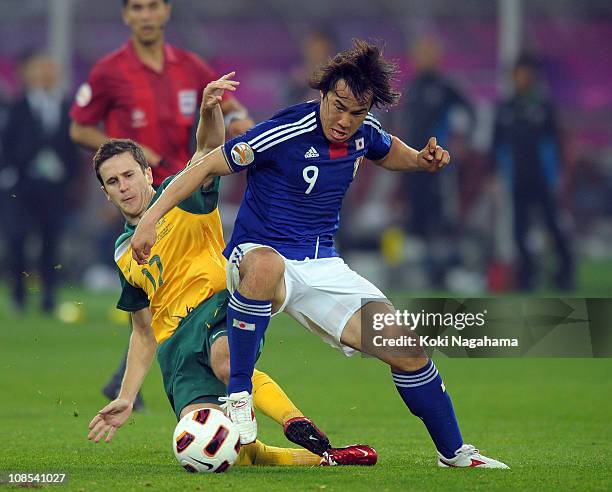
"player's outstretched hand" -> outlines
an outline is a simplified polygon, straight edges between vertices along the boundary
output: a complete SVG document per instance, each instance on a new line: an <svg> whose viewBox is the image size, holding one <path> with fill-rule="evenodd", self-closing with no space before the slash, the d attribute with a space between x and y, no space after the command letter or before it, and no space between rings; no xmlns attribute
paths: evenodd
<svg viewBox="0 0 612 492"><path fill-rule="evenodd" d="M147 264L151 249L156 241L156 235L155 224L151 224L146 220L146 213L138 224L132 237L131 241L132 253L133 259L142 265Z"/></svg>
<svg viewBox="0 0 612 492"><path fill-rule="evenodd" d="M233 71L224 75L217 80L211 82L203 89L202 106L202 110L215 108L214 107L221 103L223 95L226 90L233 92L236 91L236 87L241 83L232 79L237 72Z"/></svg>
<svg viewBox="0 0 612 492"><path fill-rule="evenodd" d="M448 151L444 150L441 146L437 145L437 139L431 136L426 147L420 151L417 157L417 163L419 168L425 171L432 173L438 172L446 166L450 161L450 155Z"/></svg>
<svg viewBox="0 0 612 492"><path fill-rule="evenodd" d="M93 440L97 443L106 435L105 442L110 442L115 434L117 428L121 427L127 420L132 413L133 405L128 400L122 399L116 399L101 409L91 421L89 427L88 439Z"/></svg>

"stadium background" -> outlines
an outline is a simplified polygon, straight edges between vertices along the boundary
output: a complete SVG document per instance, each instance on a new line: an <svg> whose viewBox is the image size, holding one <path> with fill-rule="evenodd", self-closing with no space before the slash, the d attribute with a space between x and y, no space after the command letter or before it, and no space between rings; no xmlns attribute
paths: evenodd
<svg viewBox="0 0 612 492"><path fill-rule="evenodd" d="M239 97L258 121L290 101L289 85L303 67L302 43L315 30L329 35L336 49L347 48L354 37L383 40L387 55L400 61L403 87L415 73L409 50L418 40L434 38L443 51L442 67L472 101L477 113L475 128L464 143L470 153L450 179L450 215L461 233L442 245L461 252L437 295L478 295L514 290L509 286L491 284L491 264L513 265L513 254L508 199L494 179L490 145L495 101L508 90L508 68L520 51L528 49L540 58L551 95L559 109L564 142L561 200L564 226L570 231L579 271L574 295L608 297L612 289L612 113L612 64L607 50L612 40L612 7L608 0L462 1L441 0L311 1L299 5L281 0L252 1L244 0L174 0L167 40L199 53L220 73L236 68L242 84ZM405 417L382 368L368 360L358 359L348 362L284 319L273 325L262 364L337 441L371 441L382 455L377 475L365 470L310 475L301 471L237 471L225 481L215 478L213 483L278 488L336 489L370 487L377 479L383 488L568 488L605 489L610 482L610 404L605 398L611 383L593 377L610 372L609 361L555 360L440 360L467 434L519 470L513 475L442 477L431 469L431 449L424 431L411 419L404 434L395 432ZM104 400L98 390L122 351L127 335L123 320L112 308L118 287L112 270L111 243L121 225L100 192L83 151L80 177L71 197L73 205L61 251L62 312L48 318L36 312L39 287L35 270L26 273L32 301L24 316L13 312L5 281L0 288L1 424L5 445L0 454L0 471L70 470L73 488L104 489L109 482L108 469L132 488L201 486L175 466L168 446L173 423L155 368L144 387L149 414L138 416L118 434L112 447L94 448L84 440L86 424ZM129 34L119 19L119 1L61 0L2 0L0 23L0 95L8 102L20 92L16 61L27 48L47 48L63 66L65 91L72 95L98 57L121 45ZM377 171L365 167L347 199L343 251L351 265L383 288L402 296L432 293L423 267L424 245L397 230L411 211L400 205L405 192L391 174ZM224 183L222 208L225 225L230 227L243 184L239 176ZM536 227L529 238L543 266L549 269L548 238ZM401 135L403 122L392 112L378 115L389 128ZM277 429L264 422L262 431L275 445L283 442ZM551 285L542 280L537 295L555 295ZM32 255L41 247L35 238L27 244ZM465 132L458 114L456 128L459 138ZM1 259L10 254L0 236Z"/></svg>
<svg viewBox="0 0 612 492"><path fill-rule="evenodd" d="M442 50L442 68L474 104L477 117L465 143L471 156L460 160L447 184L446 213L460 232L453 236L452 253L459 252L459 259L445 284L445 289L472 294L485 292L489 283L487 276L493 259L511 264L513 259L509 206L492 180L491 144L494 104L508 89L509 66L523 49L538 55L554 102L558 105L564 144L561 190L563 222L571 234L579 265L612 280L610 262L593 267L591 263L607 260L612 253L607 246L612 236L612 209L607 198L611 190L612 93L609 89L612 69L606 58L607 43L612 37L612 13L608 1L452 2L387 1L367 2L311 2L297 10L282 1L259 2L255 10L250 1L175 1L167 31L169 40L201 54L220 73L236 68L243 83L239 96L258 121L293 100L289 90L297 77L303 78L303 44L314 28L331 37L333 50L346 48L355 36L385 41L388 56L398 60L403 71L398 85L402 90L414 72L409 48L422 39L434 38ZM16 66L19 55L28 48L49 48L66 68L64 80L67 93L72 96L97 58L121 45L129 33L119 18L118 2L92 2L85 0L4 1L0 27L0 89L7 100L19 93L19 79ZM400 257L384 263L378 249L383 232L390 226L401 224L410 214L410 198L392 174L378 172L365 165L348 198L343 217L346 236L342 251L356 268L382 286L425 290L429 287L422 272L423 246L407 233ZM113 274L102 277L92 264L109 263L108 246L121 222L106 226L115 215L100 193L88 165L89 154L84 153L78 187L72 196L75 212L65 218L69 228L62 249L62 276L67 280L108 286L114 283ZM241 177L227 179L222 187L224 224L229 228L241 195ZM404 115L397 111L378 115L391 130L403 136ZM546 261L546 238L535 226L530 239ZM578 287L588 288L592 279L579 278ZM461 131L461 117L456 127Z"/></svg>

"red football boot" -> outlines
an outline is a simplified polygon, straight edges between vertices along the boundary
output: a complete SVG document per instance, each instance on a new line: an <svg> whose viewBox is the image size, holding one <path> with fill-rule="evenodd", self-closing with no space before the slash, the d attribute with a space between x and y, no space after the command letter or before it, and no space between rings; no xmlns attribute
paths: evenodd
<svg viewBox="0 0 612 492"><path fill-rule="evenodd" d="M367 445L353 445L341 448L331 448L325 453L320 466L337 466L352 465L371 466L376 464L377 460L377 452L371 447Z"/></svg>

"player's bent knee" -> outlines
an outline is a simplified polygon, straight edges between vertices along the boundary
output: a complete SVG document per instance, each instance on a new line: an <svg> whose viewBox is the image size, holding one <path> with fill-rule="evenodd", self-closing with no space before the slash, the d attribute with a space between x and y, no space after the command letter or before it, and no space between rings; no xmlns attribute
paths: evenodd
<svg viewBox="0 0 612 492"><path fill-rule="evenodd" d="M210 362L213 372L217 378L226 385L228 384L230 372L230 367L229 346L227 336L220 336L213 344L210 350Z"/></svg>
<svg viewBox="0 0 612 492"><path fill-rule="evenodd" d="M240 273L241 279L256 273L259 276L276 277L280 279L284 273L284 260L278 253L270 248L258 248L247 253L240 264Z"/></svg>
<svg viewBox="0 0 612 492"><path fill-rule="evenodd" d="M263 293L273 295L278 285L283 278L285 269L283 258L276 252L269 248L259 248L247 253L240 264L240 291L249 296L255 293Z"/></svg>
<svg viewBox="0 0 612 492"><path fill-rule="evenodd" d="M230 375L230 364L229 359L219 361L213 365L213 371L216 377L222 382L226 385L228 384Z"/></svg>

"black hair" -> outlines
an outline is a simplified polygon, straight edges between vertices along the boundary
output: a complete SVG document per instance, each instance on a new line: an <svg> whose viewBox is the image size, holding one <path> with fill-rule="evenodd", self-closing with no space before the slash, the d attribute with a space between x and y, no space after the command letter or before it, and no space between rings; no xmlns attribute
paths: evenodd
<svg viewBox="0 0 612 492"><path fill-rule="evenodd" d="M383 56L383 48L378 45L369 43L363 40L356 39L352 48L336 54L329 62L319 68L310 78L309 85L314 89L322 91L324 95L335 88L338 80L344 80L358 101L367 101L371 95L371 106L382 107L392 106L397 103L401 94L392 88L398 69L396 63L386 60Z"/></svg>
<svg viewBox="0 0 612 492"><path fill-rule="evenodd" d="M95 154L93 158L93 165L98 180L104 187L104 183L100 174L100 168L103 163L115 156L128 152L131 154L134 159L139 165L143 172L149 167L146 158L142 149L136 142L128 139L111 139L100 146Z"/></svg>

